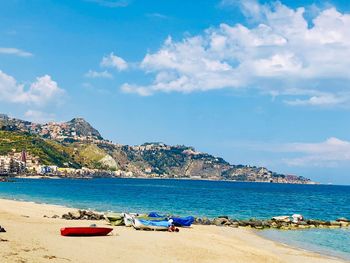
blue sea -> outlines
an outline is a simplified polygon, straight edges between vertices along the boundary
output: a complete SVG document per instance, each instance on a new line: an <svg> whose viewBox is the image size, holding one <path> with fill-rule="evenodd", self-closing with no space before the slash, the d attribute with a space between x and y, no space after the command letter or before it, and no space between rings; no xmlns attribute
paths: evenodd
<svg viewBox="0 0 350 263"><path fill-rule="evenodd" d="M241 219L257 218L264 219L279 215L290 215L296 213L302 214L306 218L329 220L334 220L339 217L345 217L350 218L350 186L316 185L300 185L211 181L144 179L103 179L80 180L64 179L55 180L41 179L17 179L12 183L0 183L0 198L32 201L42 203L56 204L85 209L93 209L99 211L112 211L147 212L156 211L160 213L169 213L183 216L190 215L211 218L222 215L226 215L232 218ZM288 231L268 230L258 231L262 236L294 246L344 258L350 260L350 229L312 229L308 230Z"/></svg>

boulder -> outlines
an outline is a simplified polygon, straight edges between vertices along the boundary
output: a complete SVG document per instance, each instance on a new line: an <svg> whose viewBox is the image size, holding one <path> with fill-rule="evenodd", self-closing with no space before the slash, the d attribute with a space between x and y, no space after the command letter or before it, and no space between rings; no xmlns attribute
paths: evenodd
<svg viewBox="0 0 350 263"><path fill-rule="evenodd" d="M222 218L229 219L229 217L224 215L222 216L218 216L218 218Z"/></svg>
<svg viewBox="0 0 350 263"><path fill-rule="evenodd" d="M276 216L271 219L278 222L285 222L290 223L291 221L290 217L288 216Z"/></svg>
<svg viewBox="0 0 350 263"><path fill-rule="evenodd" d="M72 220L72 219L71 215L67 214L63 214L61 218L64 219L68 220Z"/></svg>
<svg viewBox="0 0 350 263"><path fill-rule="evenodd" d="M335 220L338 222L345 222L350 223L350 220L346 218L342 217Z"/></svg>
<svg viewBox="0 0 350 263"><path fill-rule="evenodd" d="M231 220L231 225L229 225L230 227L237 228L239 227L239 223L235 221L233 223Z"/></svg>
<svg viewBox="0 0 350 263"><path fill-rule="evenodd" d="M340 221L341 227L346 227L350 226L350 223L348 222Z"/></svg>
<svg viewBox="0 0 350 263"><path fill-rule="evenodd" d="M211 221L207 218L206 217L202 218L196 218L195 220L195 224L204 225L211 225Z"/></svg>
<svg viewBox="0 0 350 263"><path fill-rule="evenodd" d="M330 226L335 227L341 227L341 222L335 221L330 221Z"/></svg>
<svg viewBox="0 0 350 263"><path fill-rule="evenodd" d="M246 220L241 220L237 223L239 223L239 226L245 227L249 225L250 221Z"/></svg>
<svg viewBox="0 0 350 263"><path fill-rule="evenodd" d="M0 232L6 232L6 230L2 227L0 225Z"/></svg>
<svg viewBox="0 0 350 263"><path fill-rule="evenodd" d="M216 218L212 221L212 225L213 224L217 226L227 226L232 224L230 220L225 218Z"/></svg>
<svg viewBox="0 0 350 263"><path fill-rule="evenodd" d="M80 211L71 211L73 212L68 212L68 214L71 218L75 220L80 219Z"/></svg>
<svg viewBox="0 0 350 263"><path fill-rule="evenodd" d="M262 221L258 220L250 220L249 225L254 228L259 228L259 229L263 228L263 226Z"/></svg>

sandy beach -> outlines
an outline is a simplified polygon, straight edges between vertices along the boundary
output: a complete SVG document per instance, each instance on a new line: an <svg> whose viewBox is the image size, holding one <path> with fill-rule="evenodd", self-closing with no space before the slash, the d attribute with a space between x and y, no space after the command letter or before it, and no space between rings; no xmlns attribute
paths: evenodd
<svg viewBox="0 0 350 263"><path fill-rule="evenodd" d="M115 227L111 236L103 237L62 237L59 232L60 228L67 226L87 226L94 223L100 226L107 226L107 221L69 221L60 219L44 218L45 216L61 215L73 209L60 206L40 204L7 200L0 199L0 225L6 229L7 233L0 233L0 257L2 263L13 262L72 262L83 263L102 262L106 263L111 262L238 262L291 262L295 263L306 262L314 263L333 262L346 262L340 260L309 252L296 249L261 238L249 229L209 226L194 226L188 229L182 228L179 233L144 231L137 231L131 228L121 227Z"/></svg>

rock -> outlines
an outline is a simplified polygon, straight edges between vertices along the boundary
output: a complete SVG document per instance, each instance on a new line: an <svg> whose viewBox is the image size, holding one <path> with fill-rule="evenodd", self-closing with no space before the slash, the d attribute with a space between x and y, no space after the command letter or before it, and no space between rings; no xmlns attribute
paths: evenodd
<svg viewBox="0 0 350 263"><path fill-rule="evenodd" d="M335 220L338 222L345 222L350 223L350 220L346 218L342 217Z"/></svg>
<svg viewBox="0 0 350 263"><path fill-rule="evenodd" d="M350 223L348 222L340 221L341 227L346 227L350 226Z"/></svg>
<svg viewBox="0 0 350 263"><path fill-rule="evenodd" d="M279 222L287 222L287 223L291 222L291 220L289 216L275 216L277 217L273 217L272 220Z"/></svg>
<svg viewBox="0 0 350 263"><path fill-rule="evenodd" d="M51 217L55 219L58 218L60 217L57 215L54 215Z"/></svg>
<svg viewBox="0 0 350 263"><path fill-rule="evenodd" d="M263 225L261 221L259 220L250 220L249 225L254 228L263 228Z"/></svg>
<svg viewBox="0 0 350 263"><path fill-rule="evenodd" d="M270 227L274 228L278 228L278 224L275 222L271 222Z"/></svg>
<svg viewBox="0 0 350 263"><path fill-rule="evenodd" d="M262 221L262 224L264 228L270 228L272 223L274 223L270 220L266 220Z"/></svg>
<svg viewBox="0 0 350 263"><path fill-rule="evenodd" d="M210 221L211 220L205 217L202 219L202 224L205 225L210 225L213 223Z"/></svg>
<svg viewBox="0 0 350 263"><path fill-rule="evenodd" d="M213 224L217 226L227 226L232 224L231 221L225 218L216 218L212 221L212 225Z"/></svg>
<svg viewBox="0 0 350 263"><path fill-rule="evenodd" d="M249 225L249 221L247 220L241 220L237 223L239 223L239 226L245 227Z"/></svg>
<svg viewBox="0 0 350 263"><path fill-rule="evenodd" d="M236 222L232 222L231 220L231 225L228 225L233 228L238 228L239 227L239 223L235 221Z"/></svg>
<svg viewBox="0 0 350 263"><path fill-rule="evenodd" d="M301 221L296 224L299 226L304 226L308 225L308 222L302 221Z"/></svg>
<svg viewBox="0 0 350 263"><path fill-rule="evenodd" d="M334 221L330 221L330 226L335 227L341 227L341 222Z"/></svg>
<svg viewBox="0 0 350 263"><path fill-rule="evenodd" d="M73 212L69 212L68 214L71 218L76 220L79 219L80 219L80 211L71 211Z"/></svg>
<svg viewBox="0 0 350 263"><path fill-rule="evenodd" d="M211 222L208 218L204 217L205 218L195 218L195 220L194 224L203 225L210 225L211 223Z"/></svg>
<svg viewBox="0 0 350 263"><path fill-rule="evenodd" d="M67 214L63 214L61 218L64 219L68 220L72 220L72 219L71 215Z"/></svg>
<svg viewBox="0 0 350 263"><path fill-rule="evenodd" d="M229 217L227 216L218 216L218 218L222 218L229 219Z"/></svg>
<svg viewBox="0 0 350 263"><path fill-rule="evenodd" d="M6 232L6 230L2 227L0 225L0 232Z"/></svg>

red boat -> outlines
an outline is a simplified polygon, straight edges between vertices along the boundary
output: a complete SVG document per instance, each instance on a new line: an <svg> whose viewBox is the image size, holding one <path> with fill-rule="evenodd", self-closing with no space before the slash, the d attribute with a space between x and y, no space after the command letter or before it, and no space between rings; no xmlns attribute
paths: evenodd
<svg viewBox="0 0 350 263"><path fill-rule="evenodd" d="M61 235L64 236L105 236L109 234L113 229L114 228L96 227L67 227L61 229Z"/></svg>

